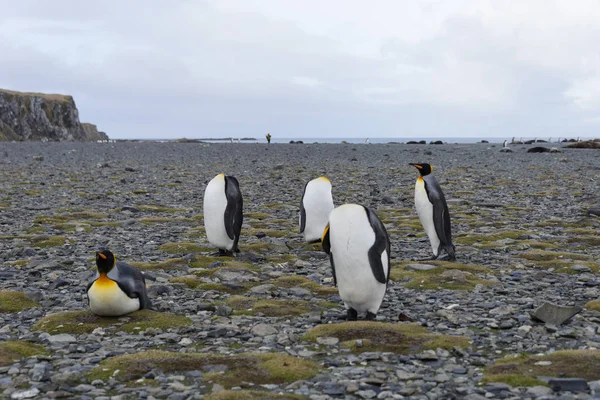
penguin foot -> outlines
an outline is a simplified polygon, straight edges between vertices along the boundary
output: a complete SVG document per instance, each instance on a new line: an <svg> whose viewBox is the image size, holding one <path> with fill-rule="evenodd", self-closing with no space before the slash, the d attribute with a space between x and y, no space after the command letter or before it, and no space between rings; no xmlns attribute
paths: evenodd
<svg viewBox="0 0 600 400"><path fill-rule="evenodd" d="M215 256L219 257L224 256L233 257L233 255L234 255L232 251L222 250L224 249L219 249L219 251L211 254L211 256Z"/></svg>
<svg viewBox="0 0 600 400"><path fill-rule="evenodd" d="M365 318L367 320L372 321L376 320L376 314L372 313L368 311Z"/></svg>
<svg viewBox="0 0 600 400"><path fill-rule="evenodd" d="M347 320L350 321L355 321L358 319L358 315L357 311L352 308L349 308L347 311Z"/></svg>

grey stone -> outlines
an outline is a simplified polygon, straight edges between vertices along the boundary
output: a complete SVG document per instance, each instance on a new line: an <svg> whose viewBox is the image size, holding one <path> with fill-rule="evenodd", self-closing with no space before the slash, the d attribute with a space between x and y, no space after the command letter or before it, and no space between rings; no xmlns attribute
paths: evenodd
<svg viewBox="0 0 600 400"><path fill-rule="evenodd" d="M268 324L258 324L253 327L251 331L254 334L258 336L264 336L273 335L277 333L277 329L273 326Z"/></svg>
<svg viewBox="0 0 600 400"><path fill-rule="evenodd" d="M49 342L53 344L62 343L73 343L77 341L75 337L69 334L59 334L55 335L52 335L48 337Z"/></svg>
<svg viewBox="0 0 600 400"><path fill-rule="evenodd" d="M582 307L578 306L561 306L546 302L531 313L532 317L548 324L559 325L563 324L576 314L582 311Z"/></svg>
<svg viewBox="0 0 600 400"><path fill-rule="evenodd" d="M527 393L532 395L536 397L546 396L551 394L552 393L552 389L548 387L544 386L534 386L527 389Z"/></svg>
<svg viewBox="0 0 600 400"><path fill-rule="evenodd" d="M551 378L548 383L554 391L568 391L572 392L585 391L590 390L586 380L579 378Z"/></svg>
<svg viewBox="0 0 600 400"><path fill-rule="evenodd" d="M26 390L20 390L12 393L10 397L12 399L24 399L33 398L37 396L40 392L38 388L34 387Z"/></svg>
<svg viewBox="0 0 600 400"><path fill-rule="evenodd" d="M257 294L267 294L275 292L277 288L275 285L271 284L263 284L254 287L249 290L250 293Z"/></svg>
<svg viewBox="0 0 600 400"><path fill-rule="evenodd" d="M434 269L439 267L429 264L407 264L405 268L406 270L419 271L425 271Z"/></svg>

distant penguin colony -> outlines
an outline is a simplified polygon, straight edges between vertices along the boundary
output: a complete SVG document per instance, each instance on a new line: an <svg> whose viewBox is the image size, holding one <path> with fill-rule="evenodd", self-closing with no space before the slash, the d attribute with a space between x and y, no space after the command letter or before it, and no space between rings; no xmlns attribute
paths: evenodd
<svg viewBox="0 0 600 400"><path fill-rule="evenodd" d="M310 243L320 241L324 230L328 222L328 218L329 214L334 207L331 183L328 178L322 176L308 182L304 189L300 204L300 212L299 219L300 229L305 241Z"/></svg>
<svg viewBox="0 0 600 400"><path fill-rule="evenodd" d="M239 252L238 244L240 236L243 219L243 200L238 181L235 177L219 174L210 181L205 190L203 206L204 212L204 222L207 238L210 244L218 248L219 252L218 255L233 255L233 252Z"/></svg>
<svg viewBox="0 0 600 400"><path fill-rule="evenodd" d="M373 211L366 207L354 204L345 204L334 209L329 216L329 225L325 230L322 241L324 251L329 255L335 284L338 288L340 297L346 306L348 320L357 320L358 313L366 313L366 320L374 320L384 297L389 279L390 269L390 243L387 232L382 222Z"/></svg>
<svg viewBox="0 0 600 400"><path fill-rule="evenodd" d="M433 253L433 259L437 259L443 249L448 253L448 260L455 260L455 248L452 243L451 234L451 225L449 212L445 197L436 179L431 173L433 169L430 164L424 163L421 164L411 163L411 165L418 169L419 175L415 184L415 205L419 218L424 229L430 240Z"/></svg>
<svg viewBox="0 0 600 400"><path fill-rule="evenodd" d="M96 253L96 258L97 272L93 281L89 283L86 290L91 311L100 316L121 316L138 310L150 308L151 305L147 295L146 289L145 280L141 272L134 267L124 262L117 262L115 257L111 251L106 250Z"/></svg>

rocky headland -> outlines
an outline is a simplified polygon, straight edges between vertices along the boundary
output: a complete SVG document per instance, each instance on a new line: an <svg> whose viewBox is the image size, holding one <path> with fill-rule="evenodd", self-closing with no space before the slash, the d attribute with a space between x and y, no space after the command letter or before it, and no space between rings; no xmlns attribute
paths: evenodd
<svg viewBox="0 0 600 400"><path fill-rule="evenodd" d="M0 89L0 141L89 141L108 140L108 136L103 132L98 131L96 125L80 122L79 113L72 96L56 94L30 93Z"/></svg>
<svg viewBox="0 0 600 400"><path fill-rule="evenodd" d="M560 152L528 153L529 145L513 145L508 153L491 144L404 145L189 143L38 143L0 143L0 392L4 398L144 399L559 399L595 398L600 392L600 200L600 150L559 148ZM299 202L305 182L322 174L331 178L335 205L350 202L371 206L386 225L392 244L391 282L376 321L349 323L339 318L346 314L333 283L329 261L319 244L304 244L298 231ZM154 309L118 318L99 318L89 313L85 289L94 272L94 250L107 246L121 259L145 271ZM237 176L244 198L244 223L237 257L214 257L203 228L202 198L207 182L219 172ZM448 200L458 261L424 261L432 252L415 212L413 199L416 171L408 162L430 162Z"/></svg>

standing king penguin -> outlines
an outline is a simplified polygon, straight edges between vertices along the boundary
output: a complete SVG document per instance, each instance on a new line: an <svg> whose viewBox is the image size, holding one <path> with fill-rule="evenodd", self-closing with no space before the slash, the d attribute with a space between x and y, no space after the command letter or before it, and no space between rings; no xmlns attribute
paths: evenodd
<svg viewBox="0 0 600 400"><path fill-rule="evenodd" d="M243 200L238 181L235 177L219 174L210 181L205 190L203 207L204 211L204 223L208 241L213 245L219 249L218 255L225 255L232 256L234 252L239 252L238 244L243 220Z"/></svg>
<svg viewBox="0 0 600 400"><path fill-rule="evenodd" d="M329 224L325 229L322 240L323 249L330 257L334 282L338 288L339 294L346 307L348 320L357 320L358 314L366 312L366 320L374 320L384 298L390 273L390 241L386 230L382 222L372 210L364 206L353 204L344 204L332 210L329 216Z"/></svg>
<svg viewBox="0 0 600 400"><path fill-rule="evenodd" d="M430 164L425 163L419 164L411 163L409 164L418 169L420 174L415 185L415 205L421 223L430 241L433 253L432 259L436 259L444 248L448 255L448 260L455 260L455 248L452 242L450 217L445 197L436 179L431 173L433 169Z"/></svg>
<svg viewBox="0 0 600 400"><path fill-rule="evenodd" d="M97 273L94 280L87 287L87 294L91 311L95 314L102 316L121 316L138 310L151 308L151 304L147 294L145 281L144 277L140 271L134 267L124 262L117 262L115 257L111 251L104 250L100 252L96 252L96 257Z"/></svg>
<svg viewBox="0 0 600 400"><path fill-rule="evenodd" d="M299 217L300 231L303 235L305 241L310 243L320 241L324 230L327 225L329 214L334 207L332 195L332 189L331 182L324 175L308 182L305 186L302 198L300 204L300 215Z"/></svg>

